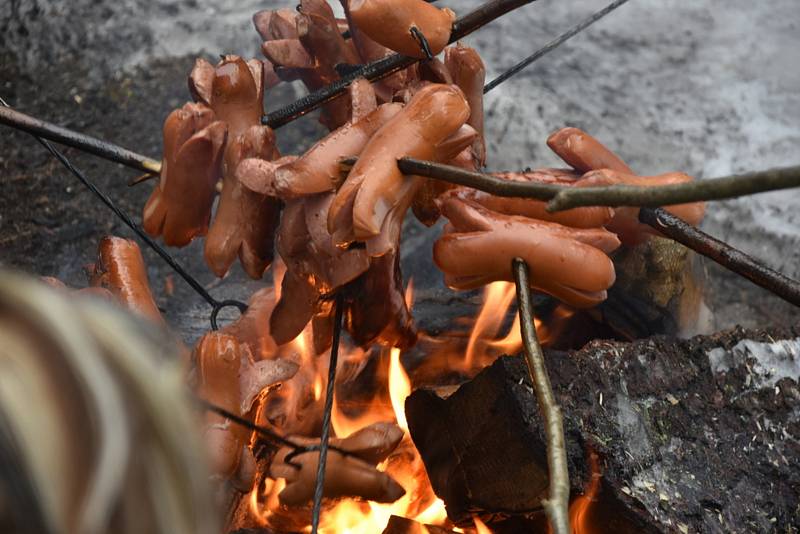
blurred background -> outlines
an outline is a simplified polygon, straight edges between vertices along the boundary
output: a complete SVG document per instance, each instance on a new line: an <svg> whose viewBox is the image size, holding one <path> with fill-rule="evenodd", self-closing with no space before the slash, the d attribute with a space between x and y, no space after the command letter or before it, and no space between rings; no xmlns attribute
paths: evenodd
<svg viewBox="0 0 800 534"><path fill-rule="evenodd" d="M743 0L633 0L486 96L488 169L510 170L559 164L544 143L549 132L570 124L584 129L614 149L642 175L678 170L703 178L800 163L800 71L798 67L800 4L795 0L747 1ZM168 112L189 99L186 77L197 55L213 61L220 53L260 57L258 37L250 20L256 10L287 6L279 1L229 0L5 0L0 3L0 96L19 110L160 159L161 125ZM93 261L98 240L106 233L131 234L31 137L0 126L0 264L37 274L55 276L72 285L84 287L83 265ZM710 204L703 229L789 275L800 276L799 190ZM465 39L483 55L489 80L607 3L598 0L538 0ZM739 324L750 327L797 323L798 310L707 261L707 298L717 330ZM145 251L154 294L169 320L191 342L208 328L208 307L151 252ZM444 291L439 273L432 266L430 246L439 231L409 222L403 246L405 279L414 278L420 307ZM138 219L152 185L125 186L136 172L69 149L64 152L116 201ZM262 283L247 281L237 264L226 280L216 280L202 262L202 240L174 253L217 297L246 299ZM298 153L318 139L324 131L311 115L277 131L284 153ZM271 111L305 94L302 85L283 84L266 95L266 108ZM479 4L479 0L440 1L461 15Z"/></svg>

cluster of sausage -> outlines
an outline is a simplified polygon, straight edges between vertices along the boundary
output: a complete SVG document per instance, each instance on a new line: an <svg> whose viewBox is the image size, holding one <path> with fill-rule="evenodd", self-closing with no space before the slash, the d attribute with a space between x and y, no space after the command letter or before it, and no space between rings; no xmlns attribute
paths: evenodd
<svg viewBox="0 0 800 534"><path fill-rule="evenodd" d="M453 288L469 289L497 280L512 280L511 262L516 256L525 259L531 270L531 280L534 288L551 295L572 306L582 308L595 306L606 298L607 290L615 281L614 265L608 255L622 244L633 246L655 234L654 229L638 222L638 208L583 207L555 213L547 212L545 202L531 199L501 198L467 188L456 188L443 194L438 200L449 223L434 248L434 259L445 274L446 283ZM678 172L649 177L637 176L619 157L590 135L576 128L564 128L550 135L547 144L571 169L542 169L521 173L494 173L495 178L556 184L572 187L584 187L619 184L647 186L674 184L692 180L688 175ZM665 208L692 224L698 224L704 215L704 204L694 203Z"/></svg>
<svg viewBox="0 0 800 534"><path fill-rule="evenodd" d="M299 8L259 12L253 17L267 61L226 56L215 66L199 58L188 80L193 101L172 112L164 124L164 151L161 176L144 209L144 229L169 245L180 246L205 235L205 259L213 272L223 277L238 257L247 275L261 279L277 250L286 267L279 301L270 288L253 296L248 312L221 332L208 333L195 348L196 384L202 397L252 421L259 398L269 387L292 376L297 368L257 359L265 348L287 344L311 325L315 352L321 353L331 346L334 294L344 306L345 326L356 344L407 348L418 336L404 297L399 262L402 224L409 209L428 227L443 215L448 221L432 255L450 287L467 290L498 280L511 280L511 259L521 257L530 265L533 287L575 307L591 307L602 301L616 277L609 254L622 244L635 245L654 233L638 222L636 208L585 207L550 214L542 201L497 197L478 191L401 173L396 160L407 156L477 171L486 161L483 116L484 65L476 51L460 44L448 46L454 13L419 0L342 0L347 20L337 20L326 0L301 0ZM324 105L321 120L331 132L299 156L280 156L273 130L261 124L264 90L282 81L300 80L312 91L337 80L346 67L379 59L395 51L422 58L443 52L443 60L433 57L373 84L362 78L350 84L348 93ZM680 172L651 177L637 176L623 161L587 133L566 127L548 138L548 145L570 168L494 174L498 178L582 187L609 184L660 185L691 180ZM383 457L369 452L352 457L333 453L329 460L337 476L329 477L324 490L328 496L359 495L367 499L392 500L403 494L392 480L373 468ZM207 415L206 430L216 475L247 486L252 480L251 434L215 413ZM141 256L114 264L127 245L117 243L99 264L95 278L119 297L148 315L159 315L148 289ZM316 458L313 453L301 454L293 465L286 464L283 449L272 466L272 475L289 481L280 501L296 507L310 501ZM702 204L667 207L693 225L703 217ZM390 452L397 443L385 428L382 443ZM219 182L223 185L212 221L212 208ZM342 171L345 158L357 159L347 173Z"/></svg>

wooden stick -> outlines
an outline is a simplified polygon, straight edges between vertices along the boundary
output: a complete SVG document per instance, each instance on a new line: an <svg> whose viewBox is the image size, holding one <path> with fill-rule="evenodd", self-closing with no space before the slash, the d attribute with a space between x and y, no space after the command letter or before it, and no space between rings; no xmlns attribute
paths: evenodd
<svg viewBox="0 0 800 534"><path fill-rule="evenodd" d="M705 256L792 304L800 307L800 283L760 263L755 259L723 242L712 237L661 208L641 208L639 215L639 221L652 227L662 234Z"/></svg>
<svg viewBox="0 0 800 534"><path fill-rule="evenodd" d="M76 148L144 172L150 174L159 174L161 169L161 162L134 152L117 145L41 120L15 110L9 107L0 107L0 123L61 144Z"/></svg>
<svg viewBox="0 0 800 534"><path fill-rule="evenodd" d="M533 182L521 182L498 178L489 174L471 171L448 165L406 157L398 160L398 167L404 174L423 176L484 191L496 196L505 197L529 198L543 200L550 200L563 190L563 186ZM355 160L345 159L342 163L349 163Z"/></svg>
<svg viewBox="0 0 800 534"><path fill-rule="evenodd" d="M514 274L523 342L525 349L526 361L532 382L534 386L540 410L543 415L548 446L547 450L549 477L549 496L542 503L554 534L570 534L569 518L569 497L570 489L562 415L553 393L540 344L537 338L534 321L533 307L530 296L529 273L528 265L521 258L513 258L512 265Z"/></svg>
<svg viewBox="0 0 800 534"><path fill-rule="evenodd" d="M686 183L649 187L618 185L603 187L566 188L557 194L549 203L547 209L552 212L585 206L639 206L654 207L704 201L720 200L789 188L800 187L800 166L794 166L753 172L713 179L694 180Z"/></svg>
<svg viewBox="0 0 800 534"><path fill-rule="evenodd" d="M719 200L800 186L800 166L772 169L713 179L697 180L681 184L647 187L617 185L605 187L591 187L581 188L533 182L520 182L501 179L487 174L465 170L457 167L409 158L403 158L398 161L398 166L403 173L423 176L481 190L500 197L532 198L549 202L548 211L559 211L586 206L644 206L653 207L703 201Z"/></svg>

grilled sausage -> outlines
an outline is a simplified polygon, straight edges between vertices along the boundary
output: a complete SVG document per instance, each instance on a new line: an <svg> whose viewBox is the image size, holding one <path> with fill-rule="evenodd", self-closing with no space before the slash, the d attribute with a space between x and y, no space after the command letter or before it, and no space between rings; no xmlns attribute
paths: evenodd
<svg viewBox="0 0 800 534"><path fill-rule="evenodd" d="M336 447L354 454L354 456L345 456L334 450L329 450L328 469L322 495L333 499L347 496L380 502L394 502L405 493L402 487L386 474L376 470L374 466L388 457L401 441L404 432L392 423L377 423L364 428L345 438L331 438L330 443ZM313 497L319 453L315 452L301 454L292 459L293 463L300 464L300 470L292 466L285 460L292 450L286 448L280 449L270 467L270 476L274 478L285 478L287 482L286 488L279 495L280 503L287 506L302 506L311 501ZM318 440L312 440L294 436L295 441L309 446L318 444Z"/></svg>
<svg viewBox="0 0 800 534"><path fill-rule="evenodd" d="M594 138L582 131L575 128L565 128L549 136L548 145L564 160L580 172L599 171L588 175L576 186L583 187L622 184L642 186L652 186L682 183L693 180L690 176L682 173L669 173L652 177L637 176L620 158ZM633 246L644 241L651 235L660 235L651 227L638 222L639 209L634 207L619 207L614 210L614 217L606 226L617 234L625 245ZM666 206L667 210L690 223L696 225L702 220L705 209L705 203L693 203L677 206Z"/></svg>
<svg viewBox="0 0 800 534"><path fill-rule="evenodd" d="M402 110L401 104L384 104L360 120L350 122L335 130L312 146L309 150L294 162L277 169L275 173L275 189L277 196L288 199L315 193L332 191L340 180L340 160L345 157L359 155L377 130Z"/></svg>
<svg viewBox="0 0 800 534"><path fill-rule="evenodd" d="M630 174L634 173L619 157L590 135L577 128L568 127L551 134L547 141L548 146L569 165L579 172L583 173L598 169L610 169Z"/></svg>
<svg viewBox="0 0 800 534"><path fill-rule="evenodd" d="M226 140L226 124L220 121L214 121L214 113L206 105L189 103L178 110L173 111L165 121L163 130L164 142L161 176L143 209L143 228L152 236L162 235L165 243L170 246L186 246L194 237L203 235L207 232L217 182L221 176L222 155Z"/></svg>
<svg viewBox="0 0 800 534"><path fill-rule="evenodd" d="M138 245L134 241L114 236L106 236L101 241L98 248L98 257L90 277L90 282L92 286L105 288L111 292L122 304L133 312L148 318L158 323L163 323L163 319L159 310L155 303L149 286L145 264Z"/></svg>
<svg viewBox="0 0 800 534"><path fill-rule="evenodd" d="M456 86L430 85L418 92L405 108L376 132L367 144L336 197L330 209L328 223L329 230L347 232L350 226L356 239L366 239L379 233L387 213L402 200L400 195L408 192L407 181L398 168L396 162L400 157L408 156L423 159L429 159L434 156L436 146L458 130L465 122L469 114L469 107L461 91ZM350 211L352 209L352 221L346 221Z"/></svg>
<svg viewBox="0 0 800 534"><path fill-rule="evenodd" d="M451 190L444 194L444 198L456 198L473 201L492 211L509 215L517 215L559 224L575 228L597 228L608 224L612 219L614 212L610 207L589 207L577 208L561 212L551 213L546 210L546 202L533 199L506 197L498 197L476 189L459 187ZM535 171L520 173L491 173L496 177L516 181L531 181L554 184L574 186L581 183L580 176L573 172L550 169L540 169Z"/></svg>
<svg viewBox="0 0 800 534"><path fill-rule="evenodd" d="M270 319L270 331L275 342L280 345L292 340L302 331L315 314L320 314L323 306L321 300L323 296L352 281L368 269L369 261L363 249L345 250L334 247L325 225L328 207L332 198L331 193L288 202L283 214L279 230L277 248L286 265L287 270L282 282L281 296Z"/></svg>
<svg viewBox="0 0 800 534"><path fill-rule="evenodd" d="M252 420L252 410L255 400L264 389L291 378L299 367L292 362L281 360L262 360L255 363L247 346L231 335L215 332L204 335L195 348L193 358L197 366L197 393L200 398L233 414ZM227 479L235 475L243 453L248 454L247 445L251 431L240 425L233 423L223 416L210 411L205 414L206 423L205 437L212 463L212 473Z"/></svg>
<svg viewBox="0 0 800 534"><path fill-rule="evenodd" d="M455 14L451 9L440 9L422 0L350 0L349 5L350 16L355 25L371 39L398 53L412 57L426 58L419 42L412 33L412 28L419 30L428 42L432 55L437 55L442 51L449 41Z"/></svg>
<svg viewBox="0 0 800 534"><path fill-rule="evenodd" d="M280 201L270 196L258 194L243 187L236 177L237 166L246 158L274 159L279 156L273 131L261 123L263 93L262 66L260 62L247 63L237 56L226 56L224 60L215 68L210 105L219 119L227 122L229 135L223 162L223 187L217 211L205 242L205 258L214 273L220 277L225 275L238 254L245 272L254 279L260 279L272 260L274 235L281 207Z"/></svg>
<svg viewBox="0 0 800 534"><path fill-rule="evenodd" d="M527 262L531 270L531 283L534 288L549 294L575 307L593 307L606 298L606 291L615 281L614 265L606 254L620 245L615 235L603 229L577 229L521 217L504 215L492 212L476 204L456 199L449 199L442 205L443 213L450 221L445 233L434 245L434 260L445 274L445 281L449 286L459 289L471 289L496 280L513 280L511 264L513 258L520 257Z"/></svg>
<svg viewBox="0 0 800 534"><path fill-rule="evenodd" d="M684 183L694 180L691 176L678 172L673 172L655 176L640 176L606 169L588 172L581 181L581 187L597 187L614 185L618 184L645 187L649 187ZM631 246L638 244L646 240L650 235L661 235L654 228L639 222L639 207L616 207L614 211L614 217L606 226L610 230L616 233L624 244ZM702 221L705 211L705 203L701 202L664 206L666 210L693 225L697 225Z"/></svg>
<svg viewBox="0 0 800 534"><path fill-rule="evenodd" d="M393 53L391 50L371 39L358 28L351 16L349 6L350 0L340 0L347 18L349 29L353 43L362 63L370 63L381 59ZM394 73L373 83L379 102L384 103L391 102L395 93L405 87L414 80L416 71L413 66Z"/></svg>
<svg viewBox="0 0 800 534"><path fill-rule="evenodd" d="M483 62L476 50L458 43L445 49L445 65L453 78L453 82L461 88L465 95L470 108L470 115L467 123L479 133L472 147L474 157L480 167L484 167L486 160L486 154L484 132L483 90L485 79L485 67Z"/></svg>
<svg viewBox="0 0 800 534"><path fill-rule="evenodd" d="M281 206L280 201L273 197L256 193L244 187L235 176L238 164L248 158L271 158L276 151L274 135L267 126L254 126L230 142L226 154L223 188L215 217L206 239L204 251L206 261L217 276L223 277L238 255L245 271L252 279L260 279L273 258L274 235L278 225Z"/></svg>

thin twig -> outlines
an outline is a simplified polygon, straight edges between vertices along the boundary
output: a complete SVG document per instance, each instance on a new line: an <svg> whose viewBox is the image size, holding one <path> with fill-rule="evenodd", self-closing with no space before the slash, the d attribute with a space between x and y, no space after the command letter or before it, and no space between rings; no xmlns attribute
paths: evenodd
<svg viewBox="0 0 800 534"><path fill-rule="evenodd" d="M0 107L0 124L4 124L29 133L35 136L51 140L61 144L73 147L122 164L150 174L160 174L161 162L134 152L117 145L38 119L8 107Z"/></svg>
<svg viewBox="0 0 800 534"><path fill-rule="evenodd" d="M337 294L334 304L335 309L333 338L330 353L328 376L320 442L320 450L312 512L312 534L317 534L319 525L321 506L324 489L325 474L330 433L331 415L334 397L335 381L342 324L343 308L341 294Z"/></svg>
<svg viewBox="0 0 800 534"><path fill-rule="evenodd" d="M521 182L498 178L489 174L465 170L457 167L428 161L424 161L406 157L398 160L398 167L405 174L423 176L484 191L493 195L503 197L510 197L529 198L541 200L550 200L567 187L550 184L545 184L537 182Z"/></svg>
<svg viewBox="0 0 800 534"><path fill-rule="evenodd" d="M392 54L352 72L333 83L316 91L285 107L265 115L262 119L262 123L274 128L282 126L304 115L344 94L350 84L355 80L362 77L372 81L381 79L418 62L420 59L396 54ZM515 9L537 0L492 0L453 22L450 43L455 42L497 18Z"/></svg>
<svg viewBox="0 0 800 534"><path fill-rule="evenodd" d="M522 336L525 349L527 367L535 390L540 410L545 422L549 477L548 499L543 501L543 505L550 522L553 534L570 534L568 514L570 489L562 415L553 393L540 344L537 338L533 317L533 307L530 296L529 269L525 261L519 258L513 258L512 265L515 280Z"/></svg>
<svg viewBox="0 0 800 534"><path fill-rule="evenodd" d="M548 211L558 211L586 206L644 206L653 207L703 201L720 200L800 186L800 166L772 169L713 179L695 180L687 183L649 187L617 185L602 187L589 187L581 188L534 182L522 182L503 179L487 174L476 172L438 163L410 158L403 158L398 161L398 166L403 173L423 176L473 188L501 197L529 198L548 201Z"/></svg>
<svg viewBox="0 0 800 534"><path fill-rule="evenodd" d="M668 212L660 208L641 208L638 219L643 223L647 224L666 236L711 259L726 268L744 277L788 302L800 307L800 283L760 263L755 259L723 242L716 239Z"/></svg>
<svg viewBox="0 0 800 534"><path fill-rule="evenodd" d="M567 188L562 191L549 202L547 211L559 211L584 206L641 206L654 207L702 201L722 200L770 191L800 187L800 166L792 166L748 173L720 178L699 180L678 184L649 187L618 185L603 187Z"/></svg>
<svg viewBox="0 0 800 534"><path fill-rule="evenodd" d="M543 56L555 49L568 40L622 5L630 0L616 0L603 8L553 40L485 85L483 92L486 94L494 88L519 72Z"/></svg>

